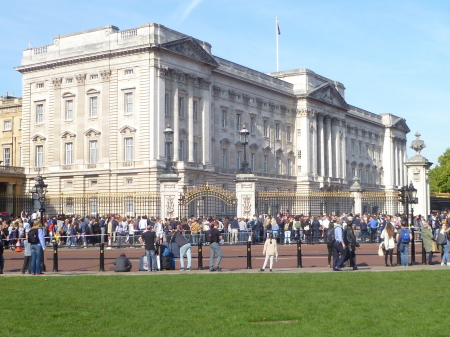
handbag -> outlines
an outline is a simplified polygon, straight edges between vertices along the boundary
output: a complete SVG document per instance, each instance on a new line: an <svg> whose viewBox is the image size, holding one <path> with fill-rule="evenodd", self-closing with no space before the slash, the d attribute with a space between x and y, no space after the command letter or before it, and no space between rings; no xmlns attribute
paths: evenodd
<svg viewBox="0 0 450 337"><path fill-rule="evenodd" d="M438 253L440 252L437 245L435 241L432 241L432 250L430 250L434 253Z"/></svg>
<svg viewBox="0 0 450 337"><path fill-rule="evenodd" d="M378 251L378 255L380 256L384 256L385 254L384 246L384 242L383 242L381 243L380 243Z"/></svg>

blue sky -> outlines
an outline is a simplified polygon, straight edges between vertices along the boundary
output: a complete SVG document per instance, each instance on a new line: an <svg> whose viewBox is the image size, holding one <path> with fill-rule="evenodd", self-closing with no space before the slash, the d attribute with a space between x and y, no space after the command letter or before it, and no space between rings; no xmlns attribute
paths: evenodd
<svg viewBox="0 0 450 337"><path fill-rule="evenodd" d="M450 59L450 1L380 0L349 1L257 0L153 0L149 1L83 0L72 1L60 0L0 0L0 95L13 92L17 96L21 95L21 75L12 68L20 65L22 52L31 43L35 47L51 44L54 36L110 25L118 26L122 30L133 28L146 23L155 22L212 44L213 54L262 72L276 71L275 32L275 17L279 17L281 33L279 37L280 70L307 68L333 80L341 81L346 86L346 99L348 103L375 113L391 113L405 118L411 130L408 136L408 148L418 130L427 146L421 153L434 163L449 145L450 133L447 129L446 120L450 106L450 69L447 64ZM415 154L409 149L408 156Z"/></svg>

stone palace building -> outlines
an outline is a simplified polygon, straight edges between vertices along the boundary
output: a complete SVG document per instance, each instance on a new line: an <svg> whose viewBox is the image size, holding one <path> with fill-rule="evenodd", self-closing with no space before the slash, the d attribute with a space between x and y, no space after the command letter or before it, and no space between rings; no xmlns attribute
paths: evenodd
<svg viewBox="0 0 450 337"><path fill-rule="evenodd" d="M115 25L57 36L50 45L24 50L21 65L15 69L23 75L22 162L30 185L38 171L45 176L49 193L113 193L129 191L159 191L158 178L165 166L166 151L163 131L168 123L174 131L172 154L180 179L180 186L215 185L233 191L244 154L239 132L245 124L250 133L246 154L250 167L257 178L256 190L347 191L357 176L364 190L391 191L406 184L406 135L410 131L403 118L388 113L378 115L351 105L345 99L345 86L307 69L298 69L265 74L213 55L210 44L151 22L122 32Z"/></svg>

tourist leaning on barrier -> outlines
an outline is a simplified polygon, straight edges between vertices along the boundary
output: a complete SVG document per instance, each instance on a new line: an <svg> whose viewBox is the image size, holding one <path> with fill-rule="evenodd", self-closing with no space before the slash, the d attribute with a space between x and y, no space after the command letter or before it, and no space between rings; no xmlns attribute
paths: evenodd
<svg viewBox="0 0 450 337"><path fill-rule="evenodd" d="M395 247L395 241L394 239L395 233L393 225L389 222L388 222L386 226L382 232L380 238L384 240L383 242L384 244L384 250L385 266L388 267L388 255L390 262L390 266L393 266L393 251Z"/></svg>
<svg viewBox="0 0 450 337"><path fill-rule="evenodd" d="M174 233L171 238L171 242L176 242L178 245L180 249L180 270L183 271L185 270L184 265L184 255L188 256L187 257L188 263L186 270L189 271L191 270L192 258L191 245L189 241L181 234L179 229L175 229Z"/></svg>
<svg viewBox="0 0 450 337"><path fill-rule="evenodd" d="M264 244L263 255L265 255L265 260L262 269L260 269L260 272L264 272L265 269L268 261L270 261L269 265L270 271L271 272L272 272L273 266L273 260L275 256L278 260L277 242L274 238L272 233L270 233Z"/></svg>

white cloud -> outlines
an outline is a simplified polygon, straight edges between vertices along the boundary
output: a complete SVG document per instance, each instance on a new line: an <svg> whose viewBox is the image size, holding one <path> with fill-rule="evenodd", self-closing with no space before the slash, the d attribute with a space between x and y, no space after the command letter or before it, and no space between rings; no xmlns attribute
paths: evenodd
<svg viewBox="0 0 450 337"><path fill-rule="evenodd" d="M192 0L188 6L186 7L181 15L181 22L185 20L191 13L203 0Z"/></svg>

